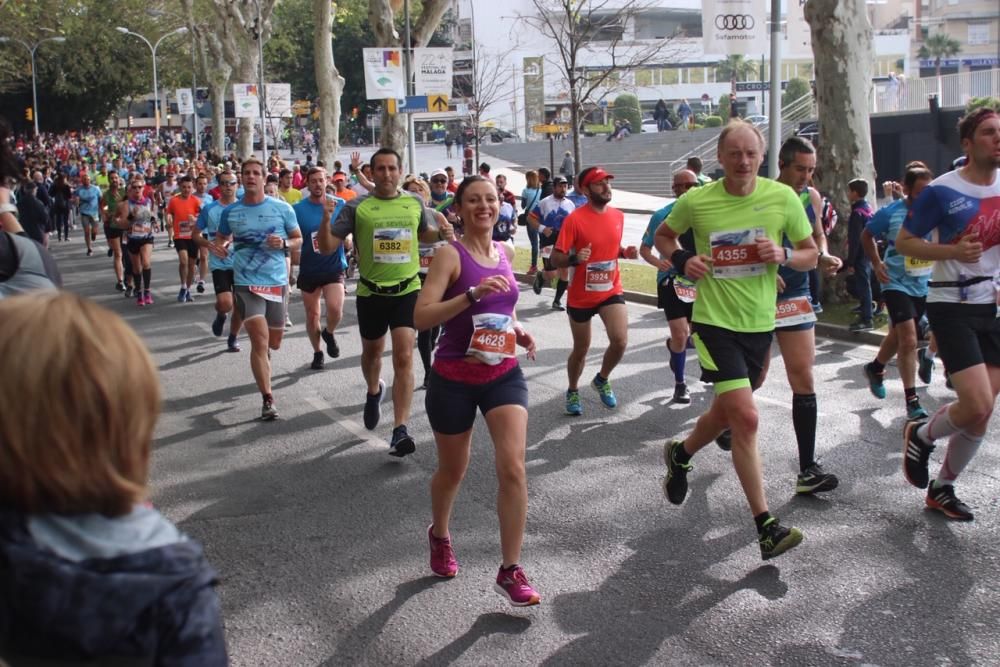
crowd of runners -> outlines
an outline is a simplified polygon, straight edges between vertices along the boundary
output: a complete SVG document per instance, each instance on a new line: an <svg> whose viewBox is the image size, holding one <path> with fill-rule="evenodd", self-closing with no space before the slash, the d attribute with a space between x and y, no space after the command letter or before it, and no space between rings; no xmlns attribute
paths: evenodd
<svg viewBox="0 0 1000 667"><path fill-rule="evenodd" d="M250 370L261 395L261 420L278 418L278 404L271 387L271 357L282 345L291 288L302 293L314 370L338 355L348 273L357 270L355 305L362 352L358 385L366 388L362 422L370 431L382 424L382 403L391 391L393 416L388 455L405 458L418 447L408 428L416 388L413 347L421 354L427 418L434 434L439 463L431 481L430 568L439 577L454 577L460 570L448 523L469 462L476 411L482 414L495 448L501 556L495 589L515 606L534 605L541 600L520 564L528 501L525 461L529 386L519 366L518 348L533 359L537 339L518 318L513 236L523 226L531 247L529 274L535 294L553 288L552 308L565 312L573 343L566 362L565 413L579 417L588 407L580 388L596 315L609 340L589 385L604 410L617 409L612 377L627 348L629 321L619 262L640 257L657 269L657 299L666 319L665 381L676 404L690 405L688 350L694 350L703 380L715 394L688 434L665 442L663 494L672 505L684 503L696 453L713 442L729 453L754 521L762 559L771 559L800 544L804 535L769 512L757 442L759 416L753 393L765 381L775 338L787 374L799 470L794 491L811 494L836 490L840 480L815 457L818 402L831 399L814 381L816 301L809 271L831 276L845 267L828 249L821 195L811 186L817 151L809 141L793 136L781 146L777 179L759 178L766 142L754 125L734 120L717 139L722 179L709 181L696 162L672 175L675 200L654 214L642 239L624 239L624 215L612 206L614 174L593 165L568 178L539 169L526 172L527 187L517 196L487 165L458 183L450 167L425 175L403 174L401 155L385 147L363 162L356 153L348 165L299 164L165 152L148 139L125 142L114 134L68 140L22 157L18 200L44 189L52 212L39 241L62 244L82 233L86 255L94 254L101 229L107 246L109 284L144 309L153 307L153 283L173 287L173 277L152 276L151 253L158 244L177 252L177 302L188 303L211 282L215 295L214 336L227 334L226 349L239 353L241 335L250 341ZM891 326L874 360L860 368L874 396L885 399L884 373L895 356L904 389L903 474L912 485L927 490L925 505L955 520L972 520L972 510L956 496L956 481L982 442L1000 385L1000 322L997 318L1000 255L1000 116L984 108L967 115L958 126L965 164L937 178L924 162L909 163L900 178L896 199L872 215L859 239L879 281ZM939 357L956 398L929 415L918 399L916 379L929 384ZM948 448L938 475L931 476L928 457L941 440ZM3 200L0 213L9 232L23 208ZM391 347L392 383L388 386L381 362L387 341ZM851 201L863 201L868 188L851 181ZM924 316L929 323L930 345L922 347Z"/></svg>

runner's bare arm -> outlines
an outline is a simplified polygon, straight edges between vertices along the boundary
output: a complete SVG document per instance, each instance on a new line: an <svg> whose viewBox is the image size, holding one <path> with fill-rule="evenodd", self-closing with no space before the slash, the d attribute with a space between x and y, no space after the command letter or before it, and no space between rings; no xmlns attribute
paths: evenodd
<svg viewBox="0 0 1000 667"><path fill-rule="evenodd" d="M447 288L459 278L461 265L458 252L454 247L444 246L437 250L415 304L413 316L415 329L425 330L443 323L462 312L472 304L464 293L445 301L441 300Z"/></svg>
<svg viewBox="0 0 1000 667"><path fill-rule="evenodd" d="M931 260L954 260L970 263L978 261L982 254L983 246L976 233L969 234L961 238L957 243L949 244L930 243L910 232L903 226L899 231L895 243L896 249L900 254L918 259Z"/></svg>
<svg viewBox="0 0 1000 667"><path fill-rule="evenodd" d="M343 243L343 239L332 232L332 222L331 217L336 208L336 201L327 197L324 201L324 209L317 237L320 253L324 255L330 255L337 251ZM340 214L345 215L346 210Z"/></svg>
<svg viewBox="0 0 1000 667"><path fill-rule="evenodd" d="M114 216L114 222L115 226L122 229L126 229L130 226L128 201L122 201L117 204Z"/></svg>

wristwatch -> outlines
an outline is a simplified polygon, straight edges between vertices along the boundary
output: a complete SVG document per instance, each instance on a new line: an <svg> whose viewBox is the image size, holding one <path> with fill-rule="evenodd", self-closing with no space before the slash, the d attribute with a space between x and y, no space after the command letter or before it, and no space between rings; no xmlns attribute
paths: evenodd
<svg viewBox="0 0 1000 667"><path fill-rule="evenodd" d="M469 287L465 293L466 297L471 304L476 304L480 302L480 299L475 297L474 291L475 287Z"/></svg>
<svg viewBox="0 0 1000 667"><path fill-rule="evenodd" d="M282 239L282 248L284 249L288 249L288 244L286 239Z"/></svg>
<svg viewBox="0 0 1000 667"><path fill-rule="evenodd" d="M791 260L792 256L792 250L787 247L783 247L784 251L785 259L783 263L782 261L782 266L787 266Z"/></svg>

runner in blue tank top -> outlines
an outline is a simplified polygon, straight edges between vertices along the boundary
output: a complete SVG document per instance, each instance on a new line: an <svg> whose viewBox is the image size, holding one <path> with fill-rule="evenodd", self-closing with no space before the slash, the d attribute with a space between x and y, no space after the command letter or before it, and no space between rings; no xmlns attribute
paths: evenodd
<svg viewBox="0 0 1000 667"><path fill-rule="evenodd" d="M499 487L498 499L502 560L494 588L514 606L538 605L540 599L519 564L527 511L525 460L527 429L527 385L516 358L516 346L525 348L530 359L534 359L535 341L517 322L514 309L519 293L510 264L514 253L504 244L492 242L492 232L501 208L495 184L481 176L466 177L456 193L455 203L465 231L463 238L437 250L414 310L414 324L419 330L445 323L445 332L439 341L426 396L426 411L437 443L438 463L431 485L433 522L428 529L431 571L439 577L453 577L459 572L449 532L450 515L471 454L472 430L477 409L482 412L493 438Z"/></svg>
<svg viewBox="0 0 1000 667"><path fill-rule="evenodd" d="M307 171L308 198L303 199L293 206L298 223L304 239L299 261L300 269L296 285L301 292L306 314L306 330L313 349L312 369L317 370L324 368L324 357L320 345L321 339L326 345L326 352L333 359L341 354L334 333L342 317L345 294L345 274L347 262L343 243L330 256L320 253L318 235L323 216L328 207L328 201L333 201L332 219L336 219L345 204L344 200L326 192L328 180L325 168L313 167ZM321 301L326 304L326 327L321 327Z"/></svg>
<svg viewBox="0 0 1000 667"><path fill-rule="evenodd" d="M234 310L234 301L233 296L235 284L231 244L224 244L217 241L218 230L224 210L236 202L235 194L237 182L235 174L228 170L221 173L218 178L220 198L207 204L200 210L193 239L200 249L207 249L209 253L208 267L211 271L216 297L216 316L212 324L213 335L221 336L228 314L233 313L226 348L232 353L240 350L237 338L242 322L238 311Z"/></svg>
<svg viewBox="0 0 1000 667"><path fill-rule="evenodd" d="M882 286L881 290L892 326L888 335L883 339L875 359L863 367L870 389L875 398L884 399L886 395L884 380L886 366L895 355L903 386L908 420L926 419L929 415L921 405L916 390L918 328L917 323L925 312L929 278L932 271L932 263L903 256L895 246L895 240L916 198L933 177L930 171L922 166L907 169L903 183L905 199L897 200L879 210L867 224L861 239L863 248L872 264L873 271ZM876 239L883 239L887 245L884 260L879 256Z"/></svg>
<svg viewBox="0 0 1000 667"><path fill-rule="evenodd" d="M825 472L814 456L818 413L813 369L815 361L815 328L816 316L811 306L808 272L797 271L787 266L778 266L778 292L775 319L775 335L784 363L788 382L792 390L792 420L798 452L799 472L796 482L796 494L808 494L834 490L840 481L834 474ZM798 193L813 231L812 236L819 250L818 267L828 274L834 273L842 266L839 258L829 255L825 235L815 213L821 209L821 198L818 192L808 185L816 166L815 149L809 141L800 137L790 137L781 147L779 157L780 170L777 181L789 186ZM782 244L789 249L795 247L785 235ZM725 434L720 440L720 446L728 444Z"/></svg>

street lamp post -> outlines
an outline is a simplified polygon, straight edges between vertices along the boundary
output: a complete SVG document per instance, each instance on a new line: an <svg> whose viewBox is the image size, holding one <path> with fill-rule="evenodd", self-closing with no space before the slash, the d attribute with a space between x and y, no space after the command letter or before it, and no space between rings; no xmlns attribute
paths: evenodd
<svg viewBox="0 0 1000 667"><path fill-rule="evenodd" d="M47 41L51 41L59 43L65 42L67 38L60 36L41 39L32 46L25 42L15 38L4 37L0 37L0 43L15 42L25 47L30 52L31 64L33 100L33 115L35 136L39 136L39 125L37 95L37 90L35 56L38 46Z"/></svg>
<svg viewBox="0 0 1000 667"><path fill-rule="evenodd" d="M183 34L187 32L187 28L182 26L161 36L154 44L142 35L119 25L116 29L120 33L134 36L140 38L150 48L152 55L153 77L154 109L154 120L157 139L159 138L160 130L160 111L157 74L156 52L161 42L167 37L176 34Z"/></svg>

